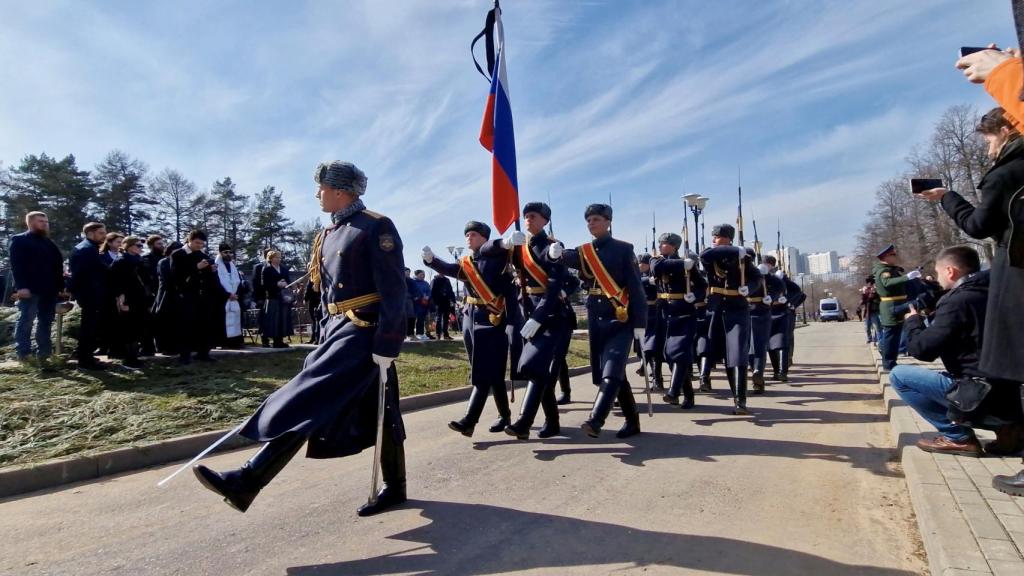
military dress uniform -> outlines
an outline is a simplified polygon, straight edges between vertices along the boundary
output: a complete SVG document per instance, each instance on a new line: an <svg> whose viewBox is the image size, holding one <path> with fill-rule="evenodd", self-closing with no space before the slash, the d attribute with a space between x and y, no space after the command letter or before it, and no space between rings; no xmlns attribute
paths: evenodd
<svg viewBox="0 0 1024 576"><path fill-rule="evenodd" d="M764 374L772 330L774 305L776 301L781 297L785 303L784 294L785 287L782 281L767 272L767 266L763 265L761 281L748 297L751 319L751 337L750 360L753 388L755 394L763 393L765 385Z"/></svg>
<svg viewBox="0 0 1024 576"><path fill-rule="evenodd" d="M194 471L204 486L224 496L227 503L244 512L256 496L308 440L307 458L333 458L356 454L376 443L380 369L374 357L397 358L405 336L405 294L403 244L391 219L366 209L358 198L351 205L331 215L333 224L319 234L314 243L311 280L319 286L325 315L321 344L306 357L301 372L269 396L241 428L240 435L265 445L242 468L221 474L199 464ZM359 515L368 515L405 500L404 426L399 407L398 381L393 362L389 367L385 395L381 464L384 486L375 503L360 507ZM349 163L335 162L318 169L317 181L338 182L332 177L336 171L363 173ZM343 180L336 186L351 186Z"/></svg>
<svg viewBox="0 0 1024 576"><path fill-rule="evenodd" d="M488 242L478 250L461 258L458 263L447 263L435 257L425 264L438 273L462 281L466 288L463 327L464 343L470 365L470 377L472 388L465 416L461 420L450 422L448 427L467 436L472 436L489 394L493 396L499 419L490 428L490 432L501 432L509 422L511 414L505 384L505 373L508 361L509 345L506 329L509 324L508 310L513 306L515 298L511 276L508 272L509 254L499 245ZM466 225L465 232L476 231L486 238L490 235L489 226L479 222L471 222Z"/></svg>
<svg viewBox="0 0 1024 576"><path fill-rule="evenodd" d="M635 330L645 330L647 322L647 304L641 283L637 260L631 244L612 238L611 232L579 247L565 250L562 259L566 266L578 270L582 278L590 284L586 305L587 313L592 381L600 387L589 418L583 425L583 429L590 437L598 437L616 397L627 421L616 436L623 438L639 433L639 412L631 389L626 377L625 370ZM610 206L598 204L587 208L585 215L600 214L611 220L612 210Z"/></svg>
<svg viewBox="0 0 1024 576"><path fill-rule="evenodd" d="M541 326L530 339L523 342L516 373L528 382L518 420L506 427L504 432L519 439L527 439L539 407L544 409L545 423L538 432L540 439L560 434L559 414L554 389L568 350L572 334L573 311L566 298L575 281L563 263L554 261L547 257L549 246L556 241L542 230L529 237L527 244L508 247L520 284L520 305L523 318L535 320ZM523 210L524 215L530 211L546 211L548 217L551 210L541 203L527 203Z"/></svg>
<svg viewBox="0 0 1024 576"><path fill-rule="evenodd" d="M760 274L742 249L734 246L720 246L707 249L700 255L708 274L709 293L707 312L708 344L702 367L702 378L710 374L710 368L719 361L724 361L730 386L734 397L734 413L746 415L747 367L750 345L750 312L748 299L740 289L745 287L748 294L760 284ZM731 226L719 226L717 235L730 237Z"/></svg>
<svg viewBox="0 0 1024 576"><path fill-rule="evenodd" d="M646 296L647 310L647 324L643 338L638 344L643 356L645 364L640 370L647 370L651 375L651 381L655 390L664 390L662 374L663 355L665 338L664 327L660 317L658 296L659 290L656 279L649 268L647 272L641 271L641 283ZM650 266L652 259L651 255L646 253L638 256L639 263Z"/></svg>
<svg viewBox="0 0 1024 576"><path fill-rule="evenodd" d="M784 314L784 321L782 325L784 330L781 348L774 348L770 342L770 356L773 368L773 379L788 383L788 372L793 363L795 344L796 310L805 302L806 296L800 287L783 273L781 278L785 287L786 305L782 310ZM776 350L775 354L771 354L771 350Z"/></svg>
<svg viewBox="0 0 1024 576"><path fill-rule="evenodd" d="M652 259L651 271L657 282L658 316L660 329L664 334L663 356L673 369L670 388L662 399L668 403L677 404L681 392L683 396L682 409L688 409L694 406L694 392L692 384L692 370L698 314L702 315L706 305L707 283L697 269L693 258L681 259L674 255L670 257L657 257Z"/></svg>
<svg viewBox="0 0 1024 576"><path fill-rule="evenodd" d="M906 307L907 296L906 283L911 279L905 275L902 267L887 264L880 260L874 263L873 272L875 279L876 291L880 298L879 313L882 330L878 348L882 359L883 368L889 370L897 364L898 353ZM877 255L880 259L888 253L895 250L894 246L890 245Z"/></svg>

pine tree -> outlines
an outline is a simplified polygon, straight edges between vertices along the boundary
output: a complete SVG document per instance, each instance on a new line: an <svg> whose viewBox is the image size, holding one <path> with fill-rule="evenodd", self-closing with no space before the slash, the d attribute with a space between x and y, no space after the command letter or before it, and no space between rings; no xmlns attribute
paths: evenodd
<svg viewBox="0 0 1024 576"><path fill-rule="evenodd" d="M281 249L289 240L289 231L294 232L294 223L284 215L284 204L282 194L272 186L267 186L255 196L250 217L250 225L251 235L245 248L247 257L252 258L257 257L261 259L264 251L270 248Z"/></svg>
<svg viewBox="0 0 1024 576"><path fill-rule="evenodd" d="M146 223L152 220L152 208L157 202L147 194L145 179L148 168L145 163L137 159L132 159L125 153L119 150L112 150L95 169L95 176L98 186L97 194L94 203L101 220L106 224L108 229L131 235L141 233L145 228Z"/></svg>
<svg viewBox="0 0 1024 576"><path fill-rule="evenodd" d="M178 241L183 241L188 232L190 227L194 224L192 211L196 208L195 204L197 193L196 186L179 172L168 168L153 178L148 187L157 203L156 211L158 220L162 225L164 234Z"/></svg>
<svg viewBox="0 0 1024 576"><path fill-rule="evenodd" d="M88 171L78 169L74 155L69 155L60 161L43 153L38 156L32 155L26 156L18 167L9 171L8 182L0 188L5 210L6 225L8 230L22 230L24 216L28 211L40 210L47 213L50 223L50 236L66 255L78 241L82 225L89 219L88 206L95 192L96 186Z"/></svg>
<svg viewBox="0 0 1024 576"><path fill-rule="evenodd" d="M211 242L222 241L234 247L239 246L248 219L247 210L248 197L237 193L235 184L229 176L214 183L209 193L209 210L210 220L207 232Z"/></svg>

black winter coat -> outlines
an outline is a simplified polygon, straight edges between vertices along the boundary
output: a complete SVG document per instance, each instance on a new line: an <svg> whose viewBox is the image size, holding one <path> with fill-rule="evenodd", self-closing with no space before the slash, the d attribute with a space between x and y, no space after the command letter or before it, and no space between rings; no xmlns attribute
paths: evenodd
<svg viewBox="0 0 1024 576"><path fill-rule="evenodd" d="M916 359L929 362L940 357L946 369L953 377L970 376L985 376L979 367L979 357L984 339L983 333L986 322L986 307L989 294L990 271L981 271L967 278L958 286L939 299L930 325L926 327L922 315L909 315L905 321L908 353Z"/></svg>
<svg viewBox="0 0 1024 576"><path fill-rule="evenodd" d="M992 238L997 244L991 270L991 286L987 308L987 322L985 328L985 346L981 351L980 368L987 376L1024 382L1024 332L1021 328L1021 320L1024 313L1024 267L1012 266L1008 250L1014 230L1010 215L1012 211L1020 212L1020 204L1024 202L1024 139L1018 138L1005 146L1000 156L979 184L980 203L976 208L954 191L946 192L941 203L943 208L965 233L976 239ZM1024 228L1024 222L1018 221L1016 227ZM1013 244L1020 244L1017 238Z"/></svg>

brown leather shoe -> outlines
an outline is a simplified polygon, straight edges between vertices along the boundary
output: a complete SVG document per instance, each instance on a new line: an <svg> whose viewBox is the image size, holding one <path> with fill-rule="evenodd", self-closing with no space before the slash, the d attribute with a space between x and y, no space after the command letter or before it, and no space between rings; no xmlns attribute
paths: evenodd
<svg viewBox="0 0 1024 576"><path fill-rule="evenodd" d="M955 442L942 435L940 435L932 439L921 438L916 443L917 447L926 452L949 454L974 457L979 457L983 454L982 446L976 438L971 438L962 442Z"/></svg>
<svg viewBox="0 0 1024 576"><path fill-rule="evenodd" d="M985 444L984 447L986 453L999 456L1010 456L1018 454L1024 451L1024 424L1019 423L1015 423L999 427L996 431L996 439Z"/></svg>

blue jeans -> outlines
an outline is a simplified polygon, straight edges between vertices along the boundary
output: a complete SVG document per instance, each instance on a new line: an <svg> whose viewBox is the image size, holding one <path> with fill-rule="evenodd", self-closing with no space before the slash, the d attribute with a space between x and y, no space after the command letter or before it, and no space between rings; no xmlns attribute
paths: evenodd
<svg viewBox="0 0 1024 576"><path fill-rule="evenodd" d="M878 347L884 369L891 369L896 365L903 324L893 326L883 326L878 341Z"/></svg>
<svg viewBox="0 0 1024 576"><path fill-rule="evenodd" d="M868 342L876 342L880 336L881 328L879 313L875 312L867 315L864 320L865 328Z"/></svg>
<svg viewBox="0 0 1024 576"><path fill-rule="evenodd" d="M951 441L961 442L974 437L973 430L953 423L947 416L948 402L944 395L953 387L953 379L948 374L931 370L917 366L900 365L893 368L889 375L890 383L901 399Z"/></svg>
<svg viewBox="0 0 1024 576"><path fill-rule="evenodd" d="M19 358L28 357L31 353L31 334L33 323L36 320L36 327L37 355L41 358L46 358L51 354L52 346L50 333L55 314L56 299L51 296L44 296L34 295L29 298L18 300L17 305L19 313L15 328L16 353Z"/></svg>

